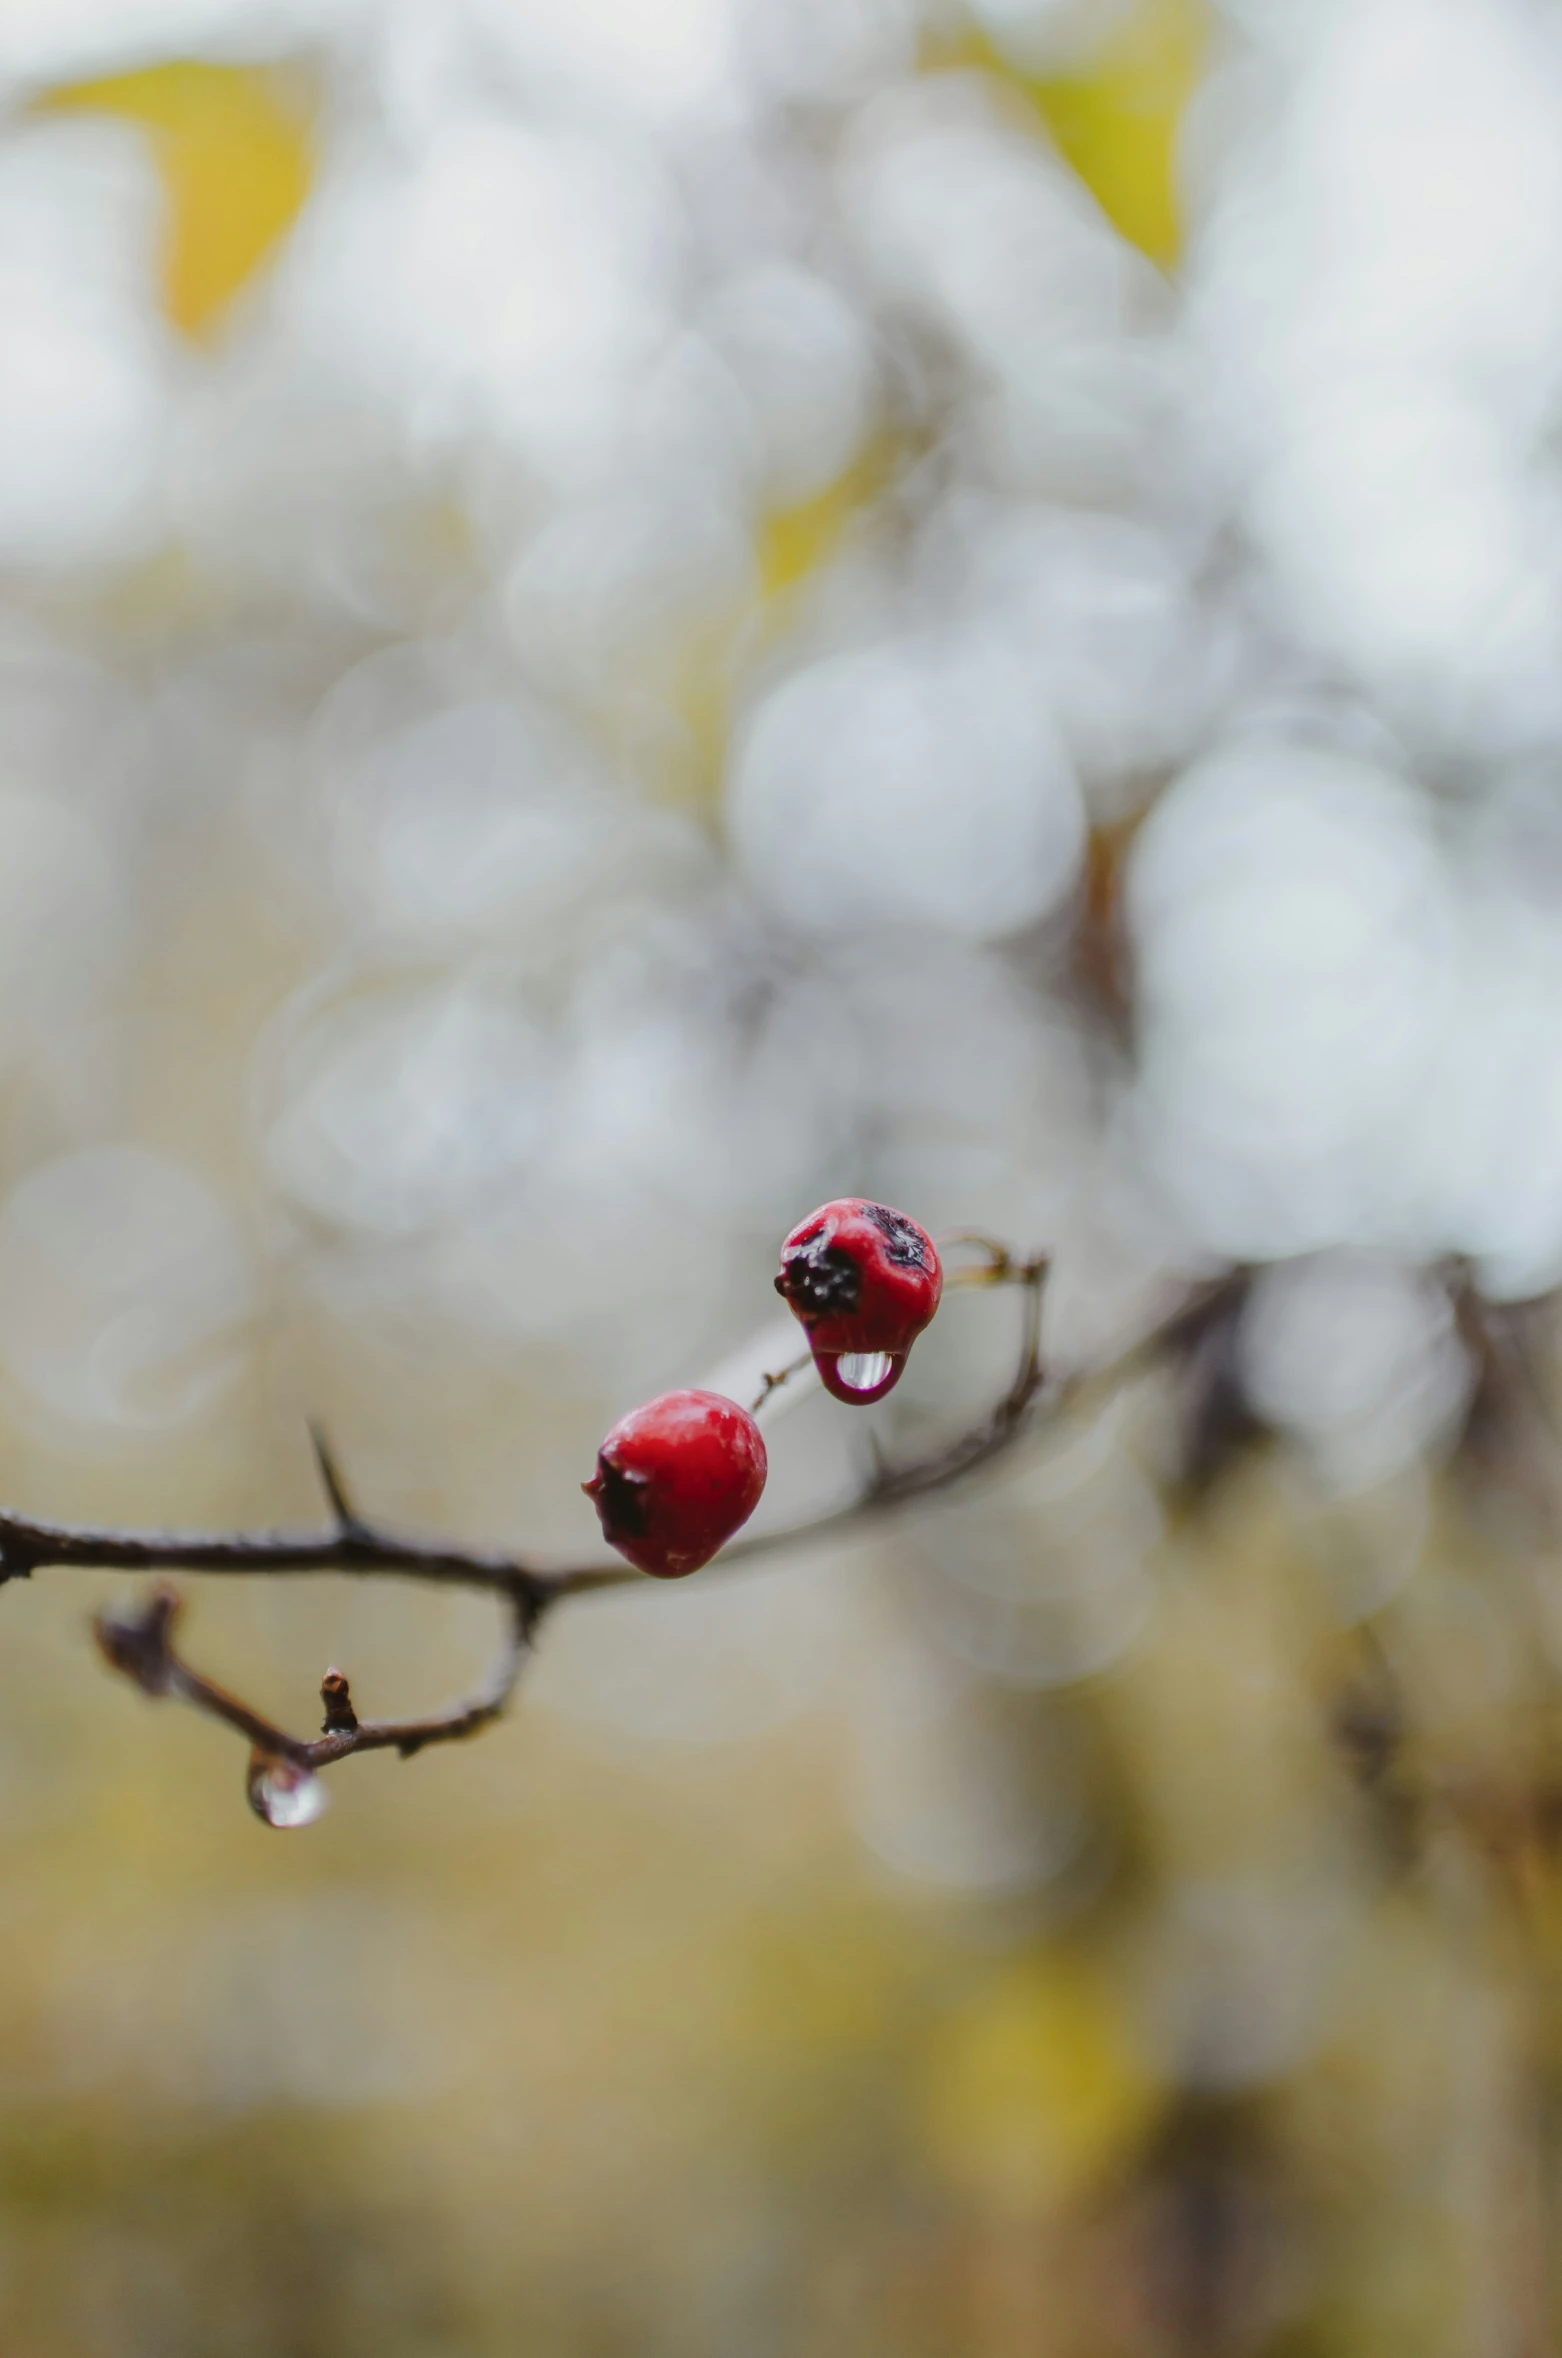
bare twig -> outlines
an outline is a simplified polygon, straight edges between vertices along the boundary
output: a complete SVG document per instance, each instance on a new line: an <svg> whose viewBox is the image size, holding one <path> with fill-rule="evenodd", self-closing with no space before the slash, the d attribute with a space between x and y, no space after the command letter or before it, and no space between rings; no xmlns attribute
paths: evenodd
<svg viewBox="0 0 1562 2358"><path fill-rule="evenodd" d="M192 1668L175 1650L172 1634L181 1610L180 1596L169 1584L158 1584L140 1610L121 1616L100 1612L94 1627L99 1644L112 1666L134 1679L149 1696L180 1699L242 1733L265 1762L286 1762L311 1773L362 1752L393 1749L406 1759L430 1745L466 1738L501 1715L511 1697L530 1648L535 1612L528 1596L518 1591L509 1598L504 1642L487 1679L475 1693L439 1712L410 1720L359 1720L353 1707L347 1678L334 1668L326 1672L320 1691L326 1716L320 1737L310 1740L293 1735Z"/></svg>
<svg viewBox="0 0 1562 2358"><path fill-rule="evenodd" d="M533 1589L540 1601L549 1578L513 1555L409 1538L359 1520L315 1530L215 1534L60 1525L0 1510L0 1563L4 1578L26 1577L39 1567L277 1575L334 1571L351 1575L400 1576L426 1583L499 1591Z"/></svg>
<svg viewBox="0 0 1562 2358"><path fill-rule="evenodd" d="M317 1739L296 1737L195 1670L173 1648L178 1592L161 1582L138 1612L98 1616L97 1638L109 1662L152 1696L182 1700L244 1735L253 1747L248 1788L253 1807L273 1824L302 1823L319 1808L302 1806L317 1771L362 1752L393 1749L403 1756L475 1733L506 1710L543 1614L565 1597L621 1586L642 1577L626 1566L539 1567L510 1554L454 1547L387 1531L358 1512L323 1434L311 1426L311 1439L334 1519L320 1531L201 1534L63 1526L0 1511L0 1579L28 1576L38 1566L254 1574L332 1571L486 1590L501 1596L506 1608L505 1640L487 1679L472 1696L421 1719L360 1720L344 1673L332 1668L321 1683L325 1723ZM987 1259L954 1282L1020 1285L1025 1296L1020 1355L1014 1379L995 1407L974 1426L931 1453L896 1465L875 1448L872 1472L856 1499L798 1526L758 1535L724 1551L723 1564L745 1562L847 1531L951 1484L1006 1453L1044 1408L1057 1412L1097 1385L1120 1383L1170 1345L1226 1281L1193 1290L1170 1318L1100 1372L1047 1382L1040 1353L1041 1300L1049 1263L1042 1255L1020 1260L991 1239L973 1236L947 1240L978 1245ZM806 1355L765 1380L756 1406L809 1363Z"/></svg>
<svg viewBox="0 0 1562 2358"><path fill-rule="evenodd" d="M726 1568L821 1540L835 1538L929 1494L947 1488L1006 1454L1030 1430L1100 1392L1117 1389L1180 1345L1189 1324L1202 1320L1240 1279L1231 1273L1191 1287L1171 1314L1128 1347L1106 1367L1048 1378L1040 1354L1040 1324L1043 1292L1050 1265L1045 1255L1021 1260L1006 1255L1002 1276L982 1271L976 1283L1019 1283L1026 1291L1019 1362L1011 1386L988 1415L935 1452L898 1464L884 1460L870 1432L875 1461L869 1480L855 1499L800 1526L789 1526L743 1539L723 1550L719 1562ZM540 1575L549 1599L617 1587L639 1578L630 1568L613 1566L563 1571Z"/></svg>

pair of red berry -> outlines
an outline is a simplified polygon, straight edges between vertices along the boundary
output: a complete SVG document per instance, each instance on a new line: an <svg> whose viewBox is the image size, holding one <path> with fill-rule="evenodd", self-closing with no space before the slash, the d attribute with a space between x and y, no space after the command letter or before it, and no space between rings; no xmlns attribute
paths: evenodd
<svg viewBox="0 0 1562 2358"><path fill-rule="evenodd" d="M752 1415L737 1403L705 1390L681 1390L660 1396L627 1413L610 1431L599 1449L596 1475L582 1487L595 1503L606 1539L638 1569L660 1577L679 1577L706 1564L753 1513L764 1487L768 1467L764 1442ZM783 1244L776 1287L804 1327L823 1384L838 1399L862 1405L883 1397L899 1379L911 1344L936 1313L943 1284L938 1254L926 1232L906 1215L864 1199L845 1199L824 1205L792 1231Z"/></svg>

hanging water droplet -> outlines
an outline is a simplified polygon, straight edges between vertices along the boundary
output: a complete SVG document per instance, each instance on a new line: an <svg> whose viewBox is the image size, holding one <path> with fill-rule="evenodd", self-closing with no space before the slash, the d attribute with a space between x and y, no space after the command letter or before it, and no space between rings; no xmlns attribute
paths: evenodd
<svg viewBox="0 0 1562 2358"><path fill-rule="evenodd" d="M329 1795L321 1778L304 1764L257 1749L251 1756L246 1793L251 1807L266 1824L285 1831L314 1823L328 1806Z"/></svg>
<svg viewBox="0 0 1562 2358"><path fill-rule="evenodd" d="M881 1386L890 1374L893 1362L890 1356L884 1353L846 1353L836 1359L836 1373L841 1383L854 1392L870 1392Z"/></svg>

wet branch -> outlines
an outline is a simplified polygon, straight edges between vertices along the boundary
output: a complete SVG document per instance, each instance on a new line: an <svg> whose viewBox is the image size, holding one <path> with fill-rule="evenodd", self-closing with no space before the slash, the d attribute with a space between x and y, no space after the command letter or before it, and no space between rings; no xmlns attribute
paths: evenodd
<svg viewBox="0 0 1562 2358"><path fill-rule="evenodd" d="M490 1591L505 1604L505 1637L487 1676L472 1695L426 1717L407 1720L359 1720L345 1675L332 1668L321 1683L324 1724L318 1738L294 1736L193 1668L174 1647L179 1593L164 1582L131 1614L99 1613L95 1634L108 1662L152 1697L178 1699L235 1730L252 1746L247 1789L252 1808L274 1826L304 1824L324 1805L317 1772L364 1751L394 1750L402 1757L476 1733L506 1711L544 1614L565 1597L626 1585L643 1577L627 1566L540 1567L508 1553L460 1548L387 1530L358 1511L322 1434L311 1426L316 1460L333 1519L320 1530L206 1534L63 1526L0 1511L0 1583L49 1567L279 1575L331 1571ZM856 1498L805 1523L752 1537L725 1550L720 1562L730 1566L846 1532L954 1483L1005 1454L1045 1413L1058 1413L1095 1388L1121 1384L1167 1349L1228 1280L1193 1289L1174 1314L1104 1370L1048 1382L1040 1351L1041 1304L1048 1264L1043 1255L1021 1260L992 1239L963 1235L943 1242L978 1248L982 1262L950 1273L953 1286L1019 1285L1024 1291L1024 1316L1016 1375L1000 1400L980 1421L940 1449L897 1465L876 1454L871 1475ZM810 1363L805 1357L764 1380L757 1406Z"/></svg>
<svg viewBox="0 0 1562 2358"><path fill-rule="evenodd" d="M236 1730L252 1744L247 1789L252 1808L271 1824L307 1822L287 1813L289 1799L296 1809L318 1770L362 1752L392 1749L405 1759L434 1744L462 1739L481 1730L505 1711L529 1652L536 1614L520 1591L509 1597L504 1644L485 1682L473 1695L437 1713L409 1720L359 1720L346 1676L334 1667L324 1674L320 1691L325 1717L320 1736L312 1740L295 1737L188 1665L175 1649L172 1635L182 1607L178 1591L160 1582L140 1608L122 1616L102 1611L94 1622L97 1641L109 1664L134 1680L148 1696L181 1700Z"/></svg>

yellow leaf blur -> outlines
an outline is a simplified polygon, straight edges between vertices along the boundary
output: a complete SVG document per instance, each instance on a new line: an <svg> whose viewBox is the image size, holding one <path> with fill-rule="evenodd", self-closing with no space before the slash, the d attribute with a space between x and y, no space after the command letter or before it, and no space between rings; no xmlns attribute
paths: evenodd
<svg viewBox="0 0 1562 2358"><path fill-rule="evenodd" d="M164 306L172 322L191 335L207 327L265 260L292 224L309 190L312 159L309 122L296 90L269 70L193 61L179 61L56 89L42 102L51 109L107 112L142 126L151 142L167 195L168 221L163 258Z"/></svg>
<svg viewBox="0 0 1562 2358"><path fill-rule="evenodd" d="M1207 31L1202 0L1144 0L1105 44L1087 70L1077 75L1041 78L1030 87L1056 145L1123 236L1163 266L1174 262L1182 241L1175 182L1175 143L1182 116L1199 76Z"/></svg>
<svg viewBox="0 0 1562 2358"><path fill-rule="evenodd" d="M1184 111L1200 77L1210 29L1206 0L1136 0L1074 71L1051 74L1031 73L980 33L926 45L922 61L927 70L978 65L1023 92L1040 114L1058 150L1123 237L1164 268L1174 263L1181 248L1181 229L1176 182L1176 143Z"/></svg>
<svg viewBox="0 0 1562 2358"><path fill-rule="evenodd" d="M952 2019L931 2052L923 2092L923 2132L930 2159L948 2179L980 2201L1012 2210L1055 2204L1097 2181L1130 2156L1160 2109L1160 2087L1132 2034L1131 2025L1101 1978L1073 1961L1043 1958L1008 1967Z"/></svg>
<svg viewBox="0 0 1562 2358"><path fill-rule="evenodd" d="M870 439L839 476L807 500L765 513L758 531L757 548L761 593L765 599L782 597L833 556L854 517L870 505L905 462L906 453L886 434Z"/></svg>

